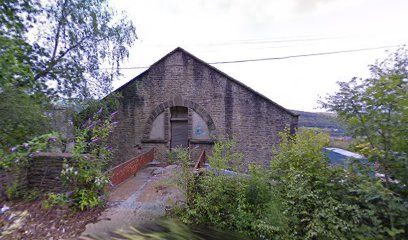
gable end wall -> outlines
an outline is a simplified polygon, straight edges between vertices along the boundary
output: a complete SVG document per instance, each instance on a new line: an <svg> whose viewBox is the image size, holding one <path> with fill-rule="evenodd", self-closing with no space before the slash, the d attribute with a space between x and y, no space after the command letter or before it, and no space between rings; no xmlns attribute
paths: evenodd
<svg viewBox="0 0 408 240"><path fill-rule="evenodd" d="M195 103L210 115L215 126L213 137L217 139L232 138L237 144L237 150L244 154L246 162L256 162L262 164L268 164L272 157L271 149L278 141L278 133L288 127L297 125L297 117L272 103L268 100L233 81L229 77L199 61L183 51L176 51L164 58L138 77L134 81L119 89L123 97L121 101L118 117L119 124L113 133L112 142L116 145L115 164L123 162L153 147L157 148L159 155L164 153L169 145L169 139L165 142L147 143L142 140L149 122L149 118L161 103L166 109L165 103L172 99L183 99ZM198 155L201 149L208 149L212 146L206 144L192 144L194 155Z"/></svg>

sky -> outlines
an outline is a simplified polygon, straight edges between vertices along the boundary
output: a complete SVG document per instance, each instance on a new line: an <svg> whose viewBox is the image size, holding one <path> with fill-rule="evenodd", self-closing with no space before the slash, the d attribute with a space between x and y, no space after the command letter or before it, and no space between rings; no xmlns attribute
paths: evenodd
<svg viewBox="0 0 408 240"><path fill-rule="evenodd" d="M408 0L210 0L111 0L111 4L116 10L125 12L135 25L138 39L131 49L129 59L123 63L122 67L142 67L149 66L176 47L182 47L197 57L207 62L232 61L237 60L282 57L286 56L377 47L386 47L374 50L276 60L212 65L288 109L311 111L324 111L319 108L318 100L336 92L337 88L336 81L347 81L354 77L369 77L368 65L396 50L394 46L408 43L408 31L406 25L408 21ZM123 69L121 77L113 83L115 89L119 87L141 73L145 69Z"/></svg>

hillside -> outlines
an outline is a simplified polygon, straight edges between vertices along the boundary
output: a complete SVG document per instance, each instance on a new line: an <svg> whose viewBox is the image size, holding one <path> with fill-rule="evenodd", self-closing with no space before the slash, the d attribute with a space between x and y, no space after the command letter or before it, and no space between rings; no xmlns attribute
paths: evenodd
<svg viewBox="0 0 408 240"><path fill-rule="evenodd" d="M299 127L312 128L318 128L323 130L329 132L331 136L343 136L346 134L345 131L345 126L340 122L336 119L336 115L332 113L320 112L307 112L303 111L291 110L294 112L298 114L299 114Z"/></svg>

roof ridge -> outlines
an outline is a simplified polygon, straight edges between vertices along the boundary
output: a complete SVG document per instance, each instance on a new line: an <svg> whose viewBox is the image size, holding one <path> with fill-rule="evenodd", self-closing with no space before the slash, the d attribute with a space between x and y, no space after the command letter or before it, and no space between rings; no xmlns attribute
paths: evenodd
<svg viewBox="0 0 408 240"><path fill-rule="evenodd" d="M119 91L146 73L154 66L161 62L169 56L174 53L178 51L180 51L188 55L197 61L214 70L225 77L230 80L251 92L261 97L274 105L282 110L283 110L293 116L299 116L299 115L284 107L275 102L264 95L260 93L248 86L232 77L215 67L197 57L184 49L179 46L165 55L151 65L150 64L149 68L144 71L126 83L114 91L114 92Z"/></svg>

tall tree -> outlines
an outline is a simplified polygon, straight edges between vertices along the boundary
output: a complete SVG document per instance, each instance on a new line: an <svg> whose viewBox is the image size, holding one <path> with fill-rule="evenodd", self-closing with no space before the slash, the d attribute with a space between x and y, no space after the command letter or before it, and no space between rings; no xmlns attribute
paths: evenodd
<svg viewBox="0 0 408 240"><path fill-rule="evenodd" d="M379 172L386 174L386 178L387 184L399 182L398 186L404 188L407 195L408 177L408 56L407 49L401 48L382 61L377 61L374 65L370 65L371 77L365 79L355 78L348 82L339 82L340 90L333 95L328 97L322 106L337 113L339 117L344 119L348 124L350 132L359 140L358 149L381 166Z"/></svg>
<svg viewBox="0 0 408 240"><path fill-rule="evenodd" d="M13 0L7 1L0 0L0 81L0 89L2 92L6 88L29 87L34 75L31 68L32 64L30 60L32 50L32 46L27 41L26 34L31 27L35 20L32 16L37 14L39 5L37 1L26 0L26 1Z"/></svg>
<svg viewBox="0 0 408 240"><path fill-rule="evenodd" d="M97 95L109 91L112 79L119 74L120 62L129 56L129 50L136 38L135 28L130 20L122 13L118 13L111 8L106 0L59 0L55 1L19 0L0 1L0 28L2 49L0 57L1 69L5 74L1 75L1 88L7 83L12 83L13 87L26 87L32 91L54 97L64 97ZM13 72L16 68L20 72ZM107 68L102 68L103 64Z"/></svg>
<svg viewBox="0 0 408 240"><path fill-rule="evenodd" d="M41 16L40 24L45 25L45 29L36 28L35 35L37 39L36 41L43 49L35 67L34 79L42 91L44 85L52 86L52 93L67 96L78 96L87 97L104 93L108 93L111 89L111 80L118 74L121 61L128 57L128 50L136 38L134 25L122 14L118 14L110 8L106 0L60 0L48 4L43 7L44 12ZM105 64L108 69L100 67ZM45 87L50 91L50 87Z"/></svg>
<svg viewBox="0 0 408 240"><path fill-rule="evenodd" d="M0 0L0 98L7 100L0 102L0 147L8 146L18 125L18 129L22 130L30 128L30 121L26 121L22 116L32 116L36 122L43 118L43 110L37 110L43 108L50 103L62 98L81 98L100 97L110 91L112 80L119 75L120 62L129 56L129 50L136 38L135 28L130 20L122 13L118 13L111 8L106 0L63 0L51 1L29 0ZM13 143L24 141L31 133L21 139L17 136ZM19 114L10 114L16 108L20 109ZM13 124L5 126L6 122ZM24 133L18 135L24 136Z"/></svg>

